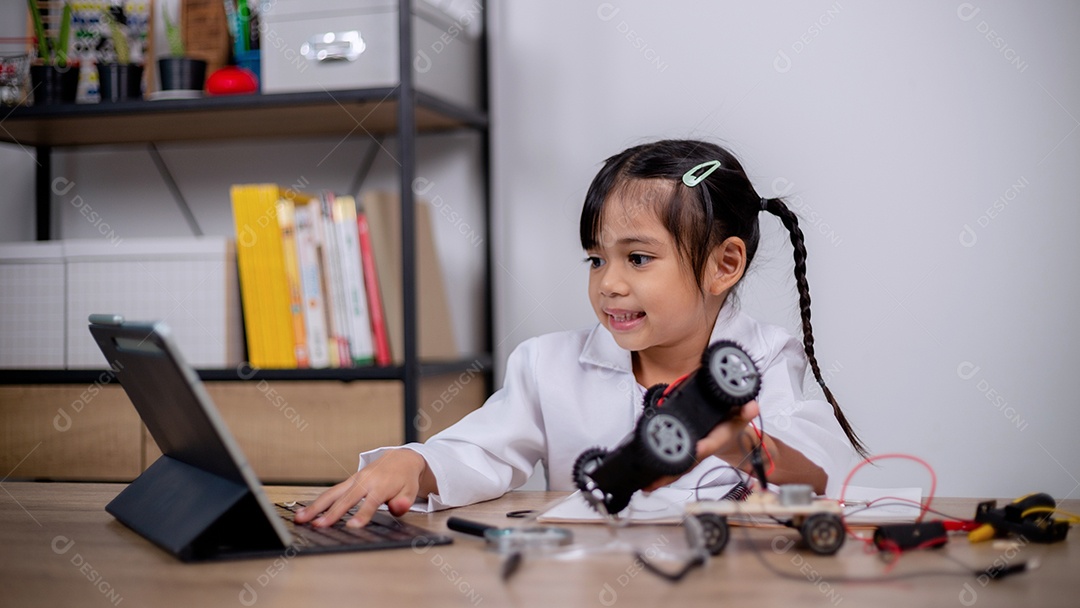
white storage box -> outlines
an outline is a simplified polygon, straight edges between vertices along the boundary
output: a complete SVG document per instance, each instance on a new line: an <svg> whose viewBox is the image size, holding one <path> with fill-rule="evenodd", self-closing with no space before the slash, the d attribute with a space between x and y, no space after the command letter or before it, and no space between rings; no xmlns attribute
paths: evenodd
<svg viewBox="0 0 1080 608"><path fill-rule="evenodd" d="M108 365L87 328L90 313L116 313L129 320L164 321L170 326L185 357L193 366L204 368L233 368L243 359L243 342L235 252L232 241L222 237L134 239L115 243L99 240L64 240L67 284L67 367L104 369Z"/></svg>
<svg viewBox="0 0 1080 608"><path fill-rule="evenodd" d="M262 92L268 93L354 89L396 86L399 80L398 31L398 3L393 0L328 0L316 3L309 0L276 0L266 4L260 28ZM451 3L455 7L446 12L424 0L413 0L413 66L416 89L469 108L479 108L479 33L483 23L483 11L479 2Z"/></svg>
<svg viewBox="0 0 1080 608"><path fill-rule="evenodd" d="M0 368L61 369L65 364L65 315L65 284L63 250L59 242L0 243Z"/></svg>

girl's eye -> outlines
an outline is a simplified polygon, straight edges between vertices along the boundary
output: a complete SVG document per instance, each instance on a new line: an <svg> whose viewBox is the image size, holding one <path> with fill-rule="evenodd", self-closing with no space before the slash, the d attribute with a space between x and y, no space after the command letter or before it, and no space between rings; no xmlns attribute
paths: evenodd
<svg viewBox="0 0 1080 608"><path fill-rule="evenodd" d="M650 256L643 254L633 253L628 256L630 263L634 266L643 266L649 263L653 258Z"/></svg>
<svg viewBox="0 0 1080 608"><path fill-rule="evenodd" d="M596 256L588 256L585 261L589 264L590 268L596 269L602 266L604 262L602 259Z"/></svg>

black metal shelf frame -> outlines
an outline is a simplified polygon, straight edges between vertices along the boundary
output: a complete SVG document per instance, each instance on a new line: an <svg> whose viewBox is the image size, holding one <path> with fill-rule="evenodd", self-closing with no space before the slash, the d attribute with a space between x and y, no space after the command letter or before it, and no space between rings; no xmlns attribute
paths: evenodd
<svg viewBox="0 0 1080 608"><path fill-rule="evenodd" d="M487 112L488 45L486 24L480 37L480 73L482 110L466 109L415 89L413 62L412 0L398 0L399 80L397 87L302 93L292 93L154 101L137 100L110 104L26 107L11 111L0 130L0 140L35 149L35 222L38 241L52 238L52 154L55 147L81 147L98 145L153 144L160 141L201 141L226 138L306 136L342 132L329 116L307 127L284 124L255 130L241 125L222 130L170 132L165 123L175 124L177 119L213 116L223 123L235 123L234 117L282 116L292 111L306 115L342 108L397 105L394 120L376 125L373 130L396 135L399 144L403 305L403 352L399 366L334 369L276 370L199 370L200 377L207 381L281 380L332 380L341 381L398 380L403 382L405 442L415 441L419 437L413 421L417 418L421 377L461 372L481 362L488 391L491 384L491 355L493 351L492 260L490 170L490 138ZM411 187L416 175L416 140L419 123L425 133L467 128L480 134L480 158L486 179L483 189L485 259L484 264L483 317L486 321L482 355L456 361L423 362L419 359L415 214L415 198ZM101 370L0 370L0 384L65 384L111 381L112 372ZM111 122L135 119L161 125L163 130L148 134L110 128ZM79 139L80 126L99 130L88 139Z"/></svg>
<svg viewBox="0 0 1080 608"><path fill-rule="evenodd" d="M255 369L242 364L234 368L196 370L201 380L216 382L241 381L338 381L345 382L378 380L399 381L404 379L404 365L314 369ZM0 385L69 384L108 384L116 380L112 370L98 369L0 369ZM484 354L466 359L439 361L429 361L419 364L420 376L425 377L474 372L478 369L488 372L491 368L491 356Z"/></svg>

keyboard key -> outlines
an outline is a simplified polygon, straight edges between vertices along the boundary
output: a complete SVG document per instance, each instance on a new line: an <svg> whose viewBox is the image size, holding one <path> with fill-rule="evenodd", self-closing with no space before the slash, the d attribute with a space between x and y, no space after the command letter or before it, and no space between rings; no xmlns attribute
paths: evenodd
<svg viewBox="0 0 1080 608"><path fill-rule="evenodd" d="M347 527L344 519L327 528L317 528L307 524L296 524L293 520L296 511L304 507L306 503L296 503L289 505L279 503L274 505L290 533L294 536L299 546L314 547L379 547L408 546L417 538L424 538L425 544L438 537L425 529L401 522L388 514L380 512L375 514L372 521L365 528L355 529ZM355 513L355 507L349 513Z"/></svg>
<svg viewBox="0 0 1080 608"><path fill-rule="evenodd" d="M298 545L335 546L341 545L334 539L318 533L313 529L300 526L297 526L293 532L293 534L297 541Z"/></svg>

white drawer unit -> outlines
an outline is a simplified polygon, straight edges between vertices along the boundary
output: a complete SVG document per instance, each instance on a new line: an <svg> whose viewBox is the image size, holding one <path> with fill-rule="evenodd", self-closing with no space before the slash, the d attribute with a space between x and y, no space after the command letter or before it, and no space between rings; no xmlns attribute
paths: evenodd
<svg viewBox="0 0 1080 608"><path fill-rule="evenodd" d="M262 91L268 93L395 87L399 81L398 28L398 2L391 0L326 0L319 2L300 0L273 0L265 3L260 28ZM412 0L413 49L411 55L416 89L470 109L478 108L480 97L479 33L483 23L483 9L479 2L453 3L453 10L444 10L424 0Z"/></svg>
<svg viewBox="0 0 1080 608"><path fill-rule="evenodd" d="M234 242L226 238L206 236L132 239L114 243L101 239L63 241L66 266L66 361L68 369L103 368L108 366L87 328L87 317L93 313L119 314L130 320L161 320L168 323L188 361L196 367L217 368L234 368L243 358L243 338Z"/></svg>
<svg viewBox="0 0 1080 608"><path fill-rule="evenodd" d="M0 243L0 368L25 368L62 369L65 364L65 286L63 248L59 242Z"/></svg>

